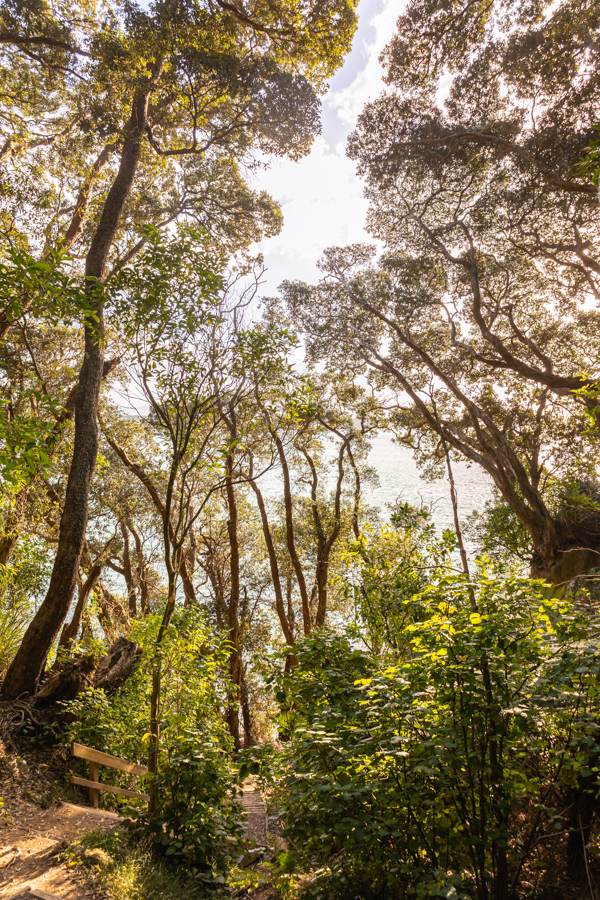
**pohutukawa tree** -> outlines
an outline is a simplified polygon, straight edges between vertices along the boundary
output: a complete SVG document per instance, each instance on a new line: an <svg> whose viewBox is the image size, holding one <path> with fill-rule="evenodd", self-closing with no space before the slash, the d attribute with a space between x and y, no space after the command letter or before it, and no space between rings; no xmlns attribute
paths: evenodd
<svg viewBox="0 0 600 900"><path fill-rule="evenodd" d="M340 62L354 29L354 4L348 0L249 4L212 0L192 4L168 0L148 6L128 4L93 14L87 6L42 8L36 3L4 3L0 8L0 84L16 101L5 119L0 147L6 164L5 189L11 197L5 216L12 234L42 256L53 247L69 250L81 264L85 290L81 308L85 347L74 402L74 446L61 519L57 551L46 598L33 619L3 684L6 699L33 690L71 601L86 529L88 495L98 447L97 409L105 352L105 283L110 274L143 248L145 240L138 227L151 223L163 227L189 217L217 229L212 215L217 208L232 250L277 224L267 197L253 195L240 179L237 164L253 150L299 156L307 150L318 127L318 91ZM1 330L8 329L29 301L24 297L20 310L6 309ZM240 241L231 226L242 224ZM41 166L47 168L48 178L40 177Z"/></svg>
<svg viewBox="0 0 600 900"><path fill-rule="evenodd" d="M560 398L509 370L491 371L485 362L456 350L458 321L448 320L445 281L441 268L403 255L389 255L380 266L369 266L370 248L355 247L327 253L325 279L314 287L289 283L285 289L286 298L306 328L312 353L347 368L349 358L369 368L375 388L396 391L398 408L392 421L405 440L419 432L421 454L440 458L443 444L482 467L490 475L498 491L530 533L534 571L561 584L596 567L600 541L594 482L596 458L595 443L585 432L585 411L576 406L566 412ZM576 498L586 494L590 500L577 506Z"/></svg>
<svg viewBox="0 0 600 900"><path fill-rule="evenodd" d="M366 362L380 387L392 386L411 401L412 412L398 417L401 425L429 435L429 450L434 457L444 444L483 467L530 534L534 571L561 583L598 566L600 539L596 461L600 342L598 307L600 262L595 251L600 222L596 188L580 164L594 136L600 85L595 61L600 23L595 4L467 4L412 0L398 23L398 31L383 55L389 89L362 112L348 150L366 179L371 233L386 246L378 264L366 247L328 252L322 284L311 290L296 284L287 288L287 300L302 314L315 352L347 368L351 359Z"/></svg>
<svg viewBox="0 0 600 900"><path fill-rule="evenodd" d="M481 5L412 0L398 23L398 30L384 54L389 91L365 107L349 143L349 153L367 179L371 230L389 246L421 259L434 258L442 268L452 303L447 317L464 322L463 332L455 335L457 351L478 357L492 369L510 369L558 394L597 409L598 353L597 302L600 296L600 260L596 251L600 210L585 151L595 142L600 85L597 62L600 19L594 3L488 3Z"/></svg>

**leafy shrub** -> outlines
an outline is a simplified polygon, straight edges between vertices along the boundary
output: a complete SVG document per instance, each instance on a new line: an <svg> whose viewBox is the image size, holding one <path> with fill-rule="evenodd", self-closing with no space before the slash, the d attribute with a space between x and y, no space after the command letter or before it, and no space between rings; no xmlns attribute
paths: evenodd
<svg viewBox="0 0 600 900"><path fill-rule="evenodd" d="M520 884L548 835L559 841L569 831L565 797L584 783L595 792L597 777L591 776L600 752L598 716L600 656L593 623L579 616L569 601L551 599L544 584L520 578L501 579L483 571L474 586L460 576L444 576L416 597L421 619L405 624L399 645L409 649L377 660L355 646L352 639L326 634L311 637L298 648L298 666L283 685L288 718L294 725L280 797L292 853L303 867L320 867L319 876L304 893L322 898L522 897Z"/></svg>
<svg viewBox="0 0 600 900"><path fill-rule="evenodd" d="M195 611L177 611L162 643L163 689L161 696L161 732L158 807L151 819L138 811L136 829L140 834L148 829L154 837L156 848L175 864L185 865L187 871L216 874L222 871L229 857L235 850L240 831L240 810L235 797L238 770L233 763L231 741L225 728L222 711L224 690L219 678L226 650L214 642L202 617ZM142 646L142 660L137 670L114 696L107 697L103 691L90 689L66 706L70 724L66 737L131 760L144 761L147 755L151 657L161 615L157 613L134 625L130 636ZM102 777L113 782L139 788L139 778L132 783L127 775L106 768Z"/></svg>
<svg viewBox="0 0 600 900"><path fill-rule="evenodd" d="M367 525L353 546L346 554L347 569L345 576L347 591L351 595L360 620L360 633L376 655L386 648L401 650L400 642L405 638L404 626L420 614L418 598L431 579L434 572L448 570L453 565L452 554L456 547L455 532L446 531L439 537L428 510L397 502L393 508L390 523L377 526Z"/></svg>
<svg viewBox="0 0 600 900"><path fill-rule="evenodd" d="M48 554L40 542L30 538L20 538L13 551L9 563L0 564L0 680L4 675L20 644L24 631L30 620L33 612L35 599L39 596L45 585L48 572Z"/></svg>
<svg viewBox="0 0 600 900"><path fill-rule="evenodd" d="M169 749L159 779L159 806L157 812L149 821L143 820L155 837L156 844L170 861L189 873L206 874L209 878L225 871L229 861L239 847L241 835L241 810L232 788L236 774L230 755L216 740L210 740L203 731L188 728Z"/></svg>
<svg viewBox="0 0 600 900"><path fill-rule="evenodd" d="M87 832L82 839L71 845L62 854L69 865L80 867L90 884L97 891L100 887L107 900L188 900L206 896L206 892L185 877L184 872L178 877L153 856L148 842L131 841L130 836L121 831L99 831Z"/></svg>

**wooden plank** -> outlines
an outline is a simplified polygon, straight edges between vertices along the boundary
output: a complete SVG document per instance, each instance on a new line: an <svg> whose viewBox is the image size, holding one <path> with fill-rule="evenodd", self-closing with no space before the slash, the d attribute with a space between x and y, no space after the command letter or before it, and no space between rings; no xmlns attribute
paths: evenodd
<svg viewBox="0 0 600 900"><path fill-rule="evenodd" d="M99 764L95 762L90 762L89 765L90 780L94 782L99 782ZM90 788L89 794L90 798L90 804L92 808L99 809L99 791Z"/></svg>
<svg viewBox="0 0 600 900"><path fill-rule="evenodd" d="M73 774L70 779L72 783L89 789L111 793L116 795L130 797L146 801L146 803L149 799L149 795L141 792L134 791L117 786L100 782L96 782Z"/></svg>
<svg viewBox="0 0 600 900"><path fill-rule="evenodd" d="M131 774L138 775L147 775L149 771L147 767L111 755L79 743L73 742L72 747L72 752L73 756L80 758Z"/></svg>

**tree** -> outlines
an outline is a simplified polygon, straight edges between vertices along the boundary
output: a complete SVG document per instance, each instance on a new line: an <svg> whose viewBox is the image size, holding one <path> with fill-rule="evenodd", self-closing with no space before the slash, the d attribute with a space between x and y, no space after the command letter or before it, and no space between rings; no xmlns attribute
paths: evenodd
<svg viewBox="0 0 600 900"><path fill-rule="evenodd" d="M298 284L285 287L285 295L310 335L312 352L333 360L342 369L347 369L349 358L369 367L379 388L397 388L399 395L395 426L407 441L414 430L422 434L421 451L430 457L440 456L440 441L487 471L500 492L529 532L533 548L533 571L561 584L596 566L599 532L594 501L595 452L582 427L583 411L566 415L558 398L509 371L491 374L486 364L457 352L452 325L448 326L446 285L442 272L423 259L391 253L379 268L366 266L371 256L368 248L356 247L327 253L324 264L326 276L314 289ZM579 514L567 513L564 501L577 486L591 501L580 505ZM408 396L411 406L401 399Z"/></svg>
<svg viewBox="0 0 600 900"><path fill-rule="evenodd" d="M347 370L354 353L368 365L378 386L398 388L400 407L408 396L412 409L395 415L400 434L421 433L430 458L442 458L444 445L482 466L530 535L534 572L562 584L597 567L600 529L594 456L598 437L586 424L586 412L596 421L600 351L597 307L599 266L593 251L599 223L595 189L578 162L592 138L599 85L588 40L599 28L597 10L590 4L542 4L541 9L515 4L451 4L414 0L399 21L397 33L384 54L389 91L366 107L349 142L349 154L365 177L370 204L369 229L386 248L377 265L365 246L331 251L324 260L325 279L312 293L297 285L287 288L288 300L301 310L315 350ZM573 497L583 498L575 512Z"/></svg>
<svg viewBox="0 0 600 900"><path fill-rule="evenodd" d="M600 27L597 11L592 3L541 4L534 15L531 5L489 3L482 6L413 1L399 20L397 33L384 54L390 91L364 109L348 149L368 181L371 229L390 246L435 259L442 266L451 299L449 312L456 348L495 369L507 369L595 410L598 381L597 319L585 299L598 297L599 263L593 250L599 222L595 187L581 161L595 134L599 88L591 37Z"/></svg>
<svg viewBox="0 0 600 900"><path fill-rule="evenodd" d="M105 281L118 242L132 231L128 211L154 205L140 182L149 155L168 165L172 190L192 178L198 157L240 159L254 146L264 151L300 154L306 150L317 127L316 91L338 64L354 28L351 3L265 5L254 11L219 0L195 7L175 2L158 2L147 10L132 7L103 21L87 14L84 8L76 11L77 27L70 38L62 8L54 14L40 11L35 4L4 5L0 22L0 43L5 50L4 79L12 84L17 74L7 71L16 59L18 72L30 74L37 102L32 105L30 93L23 99L28 115L40 111L39 92L48 78L56 83L51 102L85 134L84 147L92 157L72 210L71 221L59 239L72 247L79 235L85 259L84 352L75 401L75 439L62 516L56 557L47 596L34 618L3 684L4 697L10 698L32 689L40 675L50 646L69 607L85 535L88 493L98 446L97 409L104 354ZM202 209L202 195L198 205L176 202L163 219L152 209L152 221L167 222ZM92 190L109 159L115 159L99 195L92 204ZM91 116L81 116L78 105L85 95L96 97ZM141 245L130 238L126 259Z"/></svg>

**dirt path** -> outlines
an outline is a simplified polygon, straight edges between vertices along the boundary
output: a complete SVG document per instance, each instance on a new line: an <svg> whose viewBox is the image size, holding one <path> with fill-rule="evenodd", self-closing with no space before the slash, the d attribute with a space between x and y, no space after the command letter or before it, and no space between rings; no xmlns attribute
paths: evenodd
<svg viewBox="0 0 600 900"><path fill-rule="evenodd" d="M47 810L42 810L32 804L20 802L17 809L7 808L4 821L0 822L0 897L4 900L23 900L50 895L66 900L95 900L94 894L78 882L73 872L67 865L56 860L57 853L67 845L87 832L100 828L111 829L118 826L120 818L117 814L63 802Z"/></svg>

